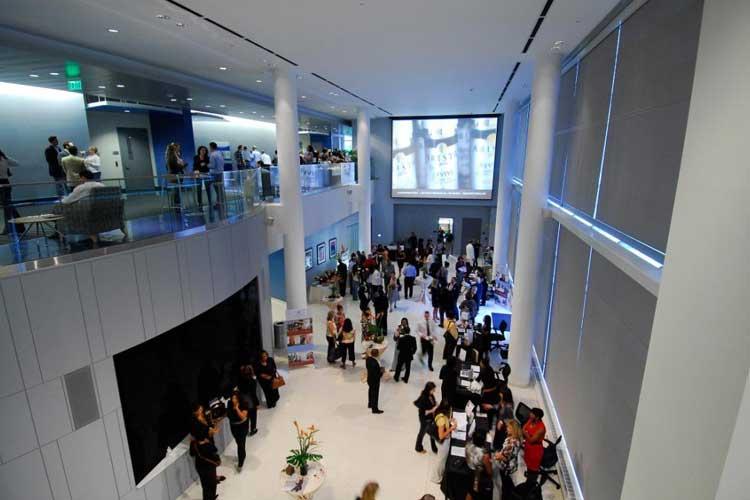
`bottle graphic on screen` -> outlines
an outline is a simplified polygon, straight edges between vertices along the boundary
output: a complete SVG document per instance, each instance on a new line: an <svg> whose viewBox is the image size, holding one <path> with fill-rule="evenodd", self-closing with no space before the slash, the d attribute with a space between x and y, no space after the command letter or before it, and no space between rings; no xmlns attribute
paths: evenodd
<svg viewBox="0 0 750 500"><path fill-rule="evenodd" d="M496 135L497 123L495 118L484 118L480 119L474 119L474 125L477 132L472 141L472 189L480 191L492 191L494 168Z"/></svg>
<svg viewBox="0 0 750 500"><path fill-rule="evenodd" d="M393 188L397 190L412 190L417 187L417 183L412 146L414 129L412 121L395 121L393 124L393 154L392 173L393 177L392 182Z"/></svg>
<svg viewBox="0 0 750 500"><path fill-rule="evenodd" d="M459 119L456 131L456 156L458 183L458 189L463 190L469 190L473 189L472 169L473 165L472 153L473 148L472 137L473 139L474 119Z"/></svg>
<svg viewBox="0 0 750 500"><path fill-rule="evenodd" d="M455 131L457 123L457 119L446 119L444 120L433 120L426 123L430 137L429 159L430 173L428 179L430 190L447 191L457 190L458 180L456 161Z"/></svg>

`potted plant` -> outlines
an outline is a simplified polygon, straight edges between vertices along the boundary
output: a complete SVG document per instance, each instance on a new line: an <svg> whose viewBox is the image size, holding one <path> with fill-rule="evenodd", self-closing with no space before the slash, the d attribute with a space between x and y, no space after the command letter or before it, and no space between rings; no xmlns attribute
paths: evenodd
<svg viewBox="0 0 750 500"><path fill-rule="evenodd" d="M306 476L309 462L317 462L322 459L322 455L313 452L317 450L318 443L314 437L318 430L313 424L306 429L301 429L296 420L294 423L297 433L298 447L290 450L290 455L285 458L288 464L299 468L301 476Z"/></svg>

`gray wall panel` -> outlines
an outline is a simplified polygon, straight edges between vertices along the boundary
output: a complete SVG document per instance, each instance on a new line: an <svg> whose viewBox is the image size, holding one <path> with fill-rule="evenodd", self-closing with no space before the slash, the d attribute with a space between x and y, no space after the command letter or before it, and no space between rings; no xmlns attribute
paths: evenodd
<svg viewBox="0 0 750 500"><path fill-rule="evenodd" d="M82 263L75 266L79 292L81 297L84 319L91 353L93 361L98 361L106 357L106 348L102 331L96 294L96 290L93 277L93 268L91 263Z"/></svg>
<svg viewBox="0 0 750 500"><path fill-rule="evenodd" d="M109 453L114 471L116 486L120 496L129 492L133 488L128 471L124 450L125 444L121 436L117 411L104 416L103 420L104 424Z"/></svg>
<svg viewBox="0 0 750 500"><path fill-rule="evenodd" d="M0 490L4 499L15 500L52 500L50 488L45 471L41 454L39 450L35 451L0 467Z"/></svg>
<svg viewBox="0 0 750 500"><path fill-rule="evenodd" d="M42 381L42 374L29 320L20 279L15 278L2 281L2 289L8 322L14 343L19 364L25 387L32 387Z"/></svg>
<svg viewBox="0 0 750 500"><path fill-rule="evenodd" d="M103 422L99 420L66 436L59 440L62 457L73 498L77 500L118 500L118 496L112 466L109 455Z"/></svg>
<svg viewBox="0 0 750 500"><path fill-rule="evenodd" d="M20 369L17 359L9 324L7 320L4 303L0 301L0 397L14 393L20 390L24 387Z"/></svg>
<svg viewBox="0 0 750 500"><path fill-rule="evenodd" d="M61 378L56 378L46 383L36 386L28 391L29 402L40 444L43 445L59 438L73 430Z"/></svg>
<svg viewBox="0 0 750 500"><path fill-rule="evenodd" d="M187 251L188 267L190 271L187 277L190 284L190 300L192 305L193 315L197 315L209 309L214 303L211 267L206 263L210 263L209 246L207 234L184 240L184 246Z"/></svg>
<svg viewBox="0 0 750 500"><path fill-rule="evenodd" d="M94 365L94 373L96 380L96 386L98 391L102 414L107 414L121 406L119 393L113 359L110 357Z"/></svg>
<svg viewBox="0 0 750 500"><path fill-rule="evenodd" d="M52 492L54 500L71 500L71 496L60 453L58 443L52 442L42 448L42 456Z"/></svg>
<svg viewBox="0 0 750 500"><path fill-rule="evenodd" d="M168 244L151 247L145 250L150 288L152 300L150 305L153 307L157 334L165 332L184 322L185 316L176 248L175 244Z"/></svg>
<svg viewBox="0 0 750 500"><path fill-rule="evenodd" d="M157 334L155 314L153 304L153 300L151 292L150 280L148 274L148 265L145 250L141 250L133 253L140 305L141 307L144 332L147 339L153 337Z"/></svg>
<svg viewBox="0 0 750 500"><path fill-rule="evenodd" d="M210 259L211 267L213 270L212 276L214 296L215 303L225 300L234 290L234 268L232 260L231 233L231 228L227 227L208 234Z"/></svg>
<svg viewBox="0 0 750 500"><path fill-rule="evenodd" d="M0 428L0 462L6 463L31 451L38 446L37 439L25 391L0 399L0 420L3 424Z"/></svg>

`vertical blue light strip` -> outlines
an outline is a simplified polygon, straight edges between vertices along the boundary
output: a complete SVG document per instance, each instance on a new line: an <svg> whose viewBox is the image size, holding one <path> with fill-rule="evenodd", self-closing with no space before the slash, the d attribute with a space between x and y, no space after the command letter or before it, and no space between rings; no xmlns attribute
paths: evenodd
<svg viewBox="0 0 750 500"><path fill-rule="evenodd" d="M552 310L555 296L556 278L558 259L559 245L561 225L558 223L553 261L552 280L548 308L548 312L545 336L545 341L542 365L542 374L546 376L547 359L548 355L552 314Z"/></svg>
<svg viewBox="0 0 750 500"><path fill-rule="evenodd" d="M583 302L582 306L581 319L579 329L579 336L577 350L577 354L576 361L579 361L581 352L583 336L583 332L585 317L589 287L589 282L591 266L592 254L593 250L592 247L589 247L589 251L585 285L584 290Z"/></svg>
<svg viewBox="0 0 750 500"><path fill-rule="evenodd" d="M619 59L620 44L621 40L622 24L620 23L617 30L617 36L615 56L612 75L609 99L607 118L600 165L595 202L593 213L593 218L596 220L599 206L601 185L603 176L603 172L606 155L606 151L608 139L614 92L617 70Z"/></svg>

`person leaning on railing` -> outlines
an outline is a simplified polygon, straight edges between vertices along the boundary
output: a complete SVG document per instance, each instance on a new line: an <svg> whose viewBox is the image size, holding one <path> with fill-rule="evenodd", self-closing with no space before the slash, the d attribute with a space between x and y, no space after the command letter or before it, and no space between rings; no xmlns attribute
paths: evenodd
<svg viewBox="0 0 750 500"><path fill-rule="evenodd" d="M214 141L209 144L209 168L212 178L212 184L217 196L215 208L220 208L225 205L224 198L223 173L224 173L224 159L223 155Z"/></svg>
<svg viewBox="0 0 750 500"><path fill-rule="evenodd" d="M12 204L12 199L10 181L12 174L10 167L18 166L18 162L12 158L9 157L0 149L0 203L2 206L4 217L4 227L1 234L5 235L9 233L9 229L8 220L18 217L18 213ZM16 226L16 230L20 229L24 230Z"/></svg>
<svg viewBox="0 0 750 500"><path fill-rule="evenodd" d="M79 152L77 146L71 144L66 151L70 154L62 158L61 162L64 173L65 171L67 186L69 191L73 189L79 182L81 172L87 171L84 159L78 156Z"/></svg>

